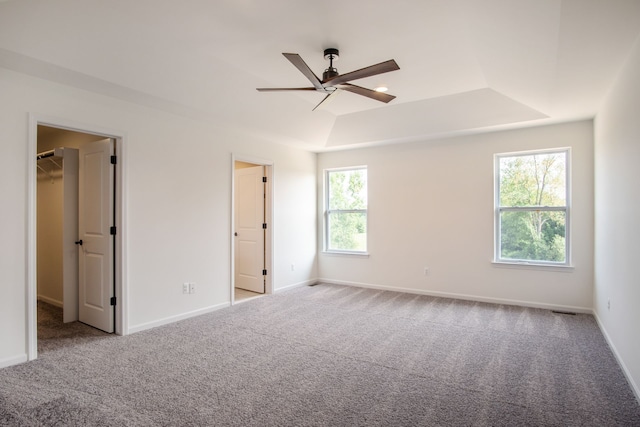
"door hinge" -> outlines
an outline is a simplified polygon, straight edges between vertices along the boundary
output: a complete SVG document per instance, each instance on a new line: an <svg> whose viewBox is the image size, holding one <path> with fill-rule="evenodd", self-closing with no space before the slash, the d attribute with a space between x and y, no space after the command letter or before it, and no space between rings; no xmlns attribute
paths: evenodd
<svg viewBox="0 0 640 427"><path fill-rule="evenodd" d="M110 234L112 235L116 235L116 226L111 226L110 229Z"/></svg>
<svg viewBox="0 0 640 427"><path fill-rule="evenodd" d="M267 270L265 269L262 270L262 275L265 276L267 275Z"/></svg>
<svg viewBox="0 0 640 427"><path fill-rule="evenodd" d="M263 177L262 180L263 183L266 183L267 181L267 177Z"/></svg>
<svg viewBox="0 0 640 427"><path fill-rule="evenodd" d="M117 157L116 155L112 155L110 158L110 160L111 164L116 165L117 163Z"/></svg>
<svg viewBox="0 0 640 427"><path fill-rule="evenodd" d="M110 304L111 306L115 306L116 304L116 297L114 296L115 297L111 297L110 300Z"/></svg>
<svg viewBox="0 0 640 427"><path fill-rule="evenodd" d="M267 223L263 223L262 226L263 229L267 229Z"/></svg>

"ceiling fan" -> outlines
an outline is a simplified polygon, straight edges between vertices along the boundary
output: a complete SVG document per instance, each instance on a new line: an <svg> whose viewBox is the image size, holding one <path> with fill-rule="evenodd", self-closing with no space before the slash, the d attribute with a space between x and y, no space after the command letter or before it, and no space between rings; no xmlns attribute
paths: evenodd
<svg viewBox="0 0 640 427"><path fill-rule="evenodd" d="M350 81L397 70L400 68L393 59L377 64L344 74L339 74L336 68L333 67L333 61L339 59L339 53L338 49L332 48L324 49L324 58L330 61L329 68L324 71L322 81L318 78L300 56L301 55L290 53L282 53L312 84L314 87L287 88L257 88L257 90L262 92L275 91L317 91L327 94L313 109L317 108L340 90L344 90L376 100L387 103L394 99L395 96L348 83Z"/></svg>

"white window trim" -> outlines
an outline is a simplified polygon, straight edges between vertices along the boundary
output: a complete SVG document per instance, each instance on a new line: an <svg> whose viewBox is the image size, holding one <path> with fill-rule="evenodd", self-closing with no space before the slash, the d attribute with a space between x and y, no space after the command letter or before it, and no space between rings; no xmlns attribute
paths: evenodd
<svg viewBox="0 0 640 427"><path fill-rule="evenodd" d="M521 267L526 268L544 268L573 269L571 253L571 163L571 147L559 147L555 148L523 151L494 154L494 258L492 263L497 266L503 265L517 268ZM500 213L507 211L525 211L542 210L537 207L500 207L500 172L499 168L500 164L499 159L505 157L527 156L539 154L562 153L565 152L565 182L566 202L564 207L544 207L544 210L565 212L565 262L551 262L551 261L504 259L500 258L501 229L500 228Z"/></svg>
<svg viewBox="0 0 640 427"><path fill-rule="evenodd" d="M323 225L324 229L323 236L323 253L330 255L341 255L361 257L368 257L369 237L368 191L368 165L358 165L360 166L355 166L324 169L324 206ZM346 171L354 171L357 170L367 170L367 209L349 210L329 210L329 175L331 172ZM330 212L353 213L364 212L367 218L366 229L367 238L365 251L353 251L347 250L329 249L329 229L328 224Z"/></svg>

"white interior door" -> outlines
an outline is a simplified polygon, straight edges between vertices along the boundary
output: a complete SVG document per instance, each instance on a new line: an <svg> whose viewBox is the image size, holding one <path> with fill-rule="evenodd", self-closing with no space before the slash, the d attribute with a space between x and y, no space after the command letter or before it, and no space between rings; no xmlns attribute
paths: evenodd
<svg viewBox="0 0 640 427"><path fill-rule="evenodd" d="M113 190L114 167L110 162L114 149L112 139L83 144L79 150L79 181L78 185L79 195L79 215L78 220L80 245L79 246L79 321L108 332L114 332L114 307L110 304L113 293L113 237L110 233L110 229L113 224L114 198Z"/></svg>
<svg viewBox="0 0 640 427"><path fill-rule="evenodd" d="M265 220L265 185L263 181L264 173L264 166L235 169L235 282L235 287L259 293L265 293L265 285L263 273L265 266L265 231L263 227Z"/></svg>

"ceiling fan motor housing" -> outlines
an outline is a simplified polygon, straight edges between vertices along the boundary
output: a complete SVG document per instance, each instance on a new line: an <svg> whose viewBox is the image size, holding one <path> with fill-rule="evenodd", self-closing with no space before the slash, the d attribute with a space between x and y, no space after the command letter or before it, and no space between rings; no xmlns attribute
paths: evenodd
<svg viewBox="0 0 640 427"><path fill-rule="evenodd" d="M323 73L323 82L324 82L331 78L338 76L339 74L336 68L331 67L331 68L326 69Z"/></svg>

